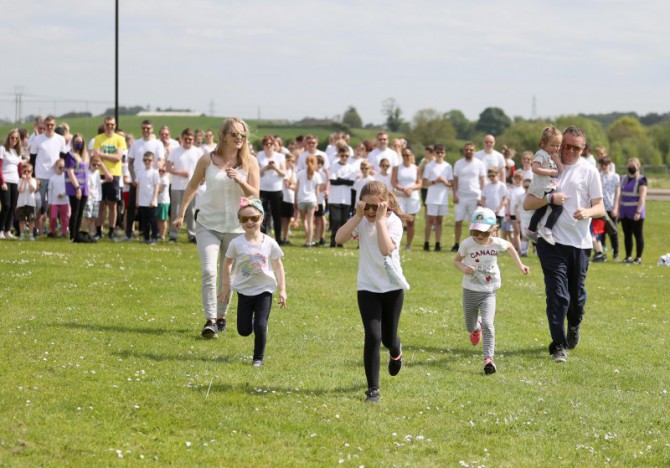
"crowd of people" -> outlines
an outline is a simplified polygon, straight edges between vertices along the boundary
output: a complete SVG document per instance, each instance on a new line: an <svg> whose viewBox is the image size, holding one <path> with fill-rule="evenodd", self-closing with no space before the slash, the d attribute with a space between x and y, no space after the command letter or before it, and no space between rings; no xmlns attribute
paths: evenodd
<svg viewBox="0 0 670 468"><path fill-rule="evenodd" d="M40 236L69 238L74 243L91 243L106 237L115 241L176 242L183 226L188 241L197 244L202 271L203 338L216 338L225 328L232 290L238 293L238 332L243 335L255 334L254 366L262 366L272 294L279 287L280 306L287 304L281 246L291 245L292 233L302 224L304 247L339 247L356 237L359 246L358 301L365 332L365 371L368 382L367 401L379 400L379 350L382 343L390 350L389 373L396 376L403 365L398 327L404 292L410 287L403 275L398 252L405 234L404 250L412 250L416 216L424 210L425 224L423 251L441 251L444 219L449 213L451 195L454 208L454 263L463 274L463 303L466 328L474 346L484 337L484 373L493 374L495 293L500 286L497 256L507 250L525 275L530 271L521 261L535 247L544 273L547 299L547 315L552 339L549 350L556 362L563 362L579 341L586 297L584 282L589 261L606 261L604 250L609 236L614 260L619 258L618 221L624 228L625 263L641 264L647 183L636 157L627 162L627 174L619 178L611 160L600 147L597 160L591 155L583 131L573 126L561 131L552 126L543 129L536 152L524 152L517 168L510 147L496 152L494 135L486 135L480 152L471 141L463 144L462 155L453 166L447 161L444 144L425 145L420 163L404 138L391 140L384 131L352 148L345 132L332 133L324 152L318 149L318 138L311 134L285 143L279 135L264 135L257 154L249 141L249 126L238 117L223 120L215 142L213 131L185 129L173 140L169 127L161 126L156 137L151 120L141 122L141 139L118 130L114 117L107 117L91 140L48 117L36 119L32 135L22 128L10 131L0 149L1 179L0 239L33 240ZM470 235L461 242L464 221Z"/></svg>

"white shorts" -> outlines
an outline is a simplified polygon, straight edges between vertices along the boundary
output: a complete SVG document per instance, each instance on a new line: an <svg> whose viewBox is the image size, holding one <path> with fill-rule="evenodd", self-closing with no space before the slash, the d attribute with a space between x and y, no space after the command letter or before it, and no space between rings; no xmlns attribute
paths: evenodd
<svg viewBox="0 0 670 468"><path fill-rule="evenodd" d="M403 213L413 215L419 212L421 208L421 200L417 198L416 199L407 197L397 196L398 203Z"/></svg>
<svg viewBox="0 0 670 468"><path fill-rule="evenodd" d="M478 206L479 199L477 198L475 199L467 200L460 199L458 203L455 206L455 221L461 221L470 220L474 212Z"/></svg>
<svg viewBox="0 0 670 468"><path fill-rule="evenodd" d="M427 204L427 215L430 216L447 216L448 214L448 205L436 204Z"/></svg>

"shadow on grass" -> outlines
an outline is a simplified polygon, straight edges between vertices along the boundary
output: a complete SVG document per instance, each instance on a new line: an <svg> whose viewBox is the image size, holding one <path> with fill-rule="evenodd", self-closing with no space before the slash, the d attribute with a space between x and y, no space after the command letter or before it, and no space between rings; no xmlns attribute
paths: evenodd
<svg viewBox="0 0 670 468"><path fill-rule="evenodd" d="M203 393L235 393L249 395L254 395L260 397L266 397L276 395L292 394L306 397L313 396L351 394L352 397L359 397L361 392L365 391L365 385L360 385L335 388L301 388L278 386L273 385L263 389L261 385L256 386L247 382L243 384L219 383L213 383L211 387L205 386L198 386L191 389Z"/></svg>
<svg viewBox="0 0 670 468"><path fill-rule="evenodd" d="M407 362L413 366L442 367L457 360L481 354L482 350L481 345L468 347L446 347L422 346L407 345L403 343L403 354ZM546 347L541 346L529 348L520 348L508 350L497 348L496 355L508 357L515 356L521 356L545 360L547 355Z"/></svg>
<svg viewBox="0 0 670 468"><path fill-rule="evenodd" d="M132 351L123 351L121 352L112 352L111 355L126 359L130 358L143 359L147 359L160 362L169 361L180 361L184 362L197 361L201 361L213 363L230 363L234 360L229 356L215 356L217 357L192 355L185 354L173 355L149 353L143 353Z"/></svg>
<svg viewBox="0 0 670 468"><path fill-rule="evenodd" d="M170 329L154 327L149 327L145 328L139 327L133 327L117 325L106 325L91 323L81 324L83 323L67 322L65 323L54 323L49 327L59 327L75 329L91 332L97 332L102 331L120 333L143 334L155 335L180 334L195 334L192 329Z"/></svg>

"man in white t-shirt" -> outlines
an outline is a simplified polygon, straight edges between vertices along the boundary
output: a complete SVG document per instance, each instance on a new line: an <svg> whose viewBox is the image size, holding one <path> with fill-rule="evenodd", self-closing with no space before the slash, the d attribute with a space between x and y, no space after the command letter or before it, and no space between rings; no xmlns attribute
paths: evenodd
<svg viewBox="0 0 670 468"><path fill-rule="evenodd" d="M38 115L34 120L34 128L33 133L29 136L27 145L28 153L29 154L31 153L30 149L32 144L37 137L45 132L44 120L43 117ZM31 163L34 167L34 161L31 161Z"/></svg>
<svg viewBox="0 0 670 468"><path fill-rule="evenodd" d="M176 219L181 211L183 195L192 176L198 161L202 155L202 151L193 145L194 137L194 132L188 128L182 132L181 137L182 145L171 151L168 156L166 166L167 171L172 177L170 194L171 206L171 219ZM194 218L195 210L195 200L192 200L186 209L184 218L186 223L188 238L189 242L195 243L195 222ZM178 232L171 223L170 225L169 242L177 242Z"/></svg>
<svg viewBox="0 0 670 468"><path fill-rule="evenodd" d="M161 140L157 139L153 133L153 126L151 120L143 120L141 126L142 138L134 141L128 152L128 166L131 178L131 183L129 189L129 200L135 200L137 195L137 179L140 173L144 171L143 157L145 153L150 152L154 155L154 167L158 169L162 168L165 162L164 153L164 146ZM127 209L127 220L125 228L126 233L124 240L132 240L133 226L136 216L136 208L134 203L129 203Z"/></svg>
<svg viewBox="0 0 670 468"><path fill-rule="evenodd" d="M171 137L170 130L168 126L162 126L159 130L159 139L163 142L164 148L164 156L166 160L170 152L176 149L180 146L180 142L172 138Z"/></svg>
<svg viewBox="0 0 670 468"><path fill-rule="evenodd" d="M306 160L309 155L313 155L316 156L321 155L324 160L324 164L323 168L327 170L330 166L330 162L328 157L326 153L322 151L317 149L318 139L315 135L311 134L306 136L304 140L305 144L305 151L299 155L298 164L298 169L302 170L306 169Z"/></svg>
<svg viewBox="0 0 670 468"><path fill-rule="evenodd" d="M580 341L580 325L583 319L586 300L585 282L592 245L592 237L590 231L591 219L605 216L605 211L600 176L597 169L580 156L585 144L586 138L582 129L572 126L564 129L561 149L561 159L565 170L559 175L558 188L553 194L553 203L563 205L563 210L552 230L555 246L540 238L537 245L537 252L544 274L546 297L546 312L552 341L548 349L555 362L565 362L567 358L567 350L575 348ZM536 202L534 197L526 197L522 208L529 210L538 209L543 201ZM568 326L566 334L565 325L566 317Z"/></svg>
<svg viewBox="0 0 670 468"><path fill-rule="evenodd" d="M371 163L372 167L375 172L380 172L379 164L382 159L388 160L391 166L391 169L398 166L401 161L400 156L392 149L388 147L388 134L384 132L377 133L377 144L375 149L368 155L368 159Z"/></svg>
<svg viewBox="0 0 670 468"><path fill-rule="evenodd" d="M499 152L494 149L495 145L495 137L489 134L484 137L484 149L481 150L475 153L475 157L485 163L487 172L491 167L497 167L499 171L499 176L501 181L506 181L506 166L504 156Z"/></svg>
<svg viewBox="0 0 670 468"><path fill-rule="evenodd" d="M47 196L49 184L49 180L55 173L54 165L61 157L65 158L67 151L65 140L61 135L55 133L56 122L54 116L48 116L43 123L45 132L35 137L31 146L30 153L31 161L34 161L34 171L35 177L38 181L39 194L41 201L37 215L37 229L39 234L41 234L46 220L45 215L49 203Z"/></svg>
<svg viewBox="0 0 670 468"><path fill-rule="evenodd" d="M456 162L454 167L453 182L453 199L455 206L455 222L454 237L455 241L450 252L458 252L462 231L462 227L463 221L469 221L477 207L481 206L482 198L482 190L486 182L486 167L482 161L474 157L475 151L475 145L471 142L467 142L463 148L463 153L464 157Z"/></svg>

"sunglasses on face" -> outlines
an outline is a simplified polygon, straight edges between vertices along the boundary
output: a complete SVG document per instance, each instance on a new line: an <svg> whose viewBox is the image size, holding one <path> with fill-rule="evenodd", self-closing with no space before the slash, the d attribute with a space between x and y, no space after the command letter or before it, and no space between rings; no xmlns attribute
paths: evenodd
<svg viewBox="0 0 670 468"><path fill-rule="evenodd" d="M367 204L367 202L364 208L364 211L367 211L371 209L376 212L378 210L378 206L380 205L374 204Z"/></svg>
<svg viewBox="0 0 670 468"><path fill-rule="evenodd" d="M154 161L151 159L143 159L143 162L146 162L144 163L148 162L150 163Z"/></svg>
<svg viewBox="0 0 670 468"><path fill-rule="evenodd" d="M483 231L473 230L472 233L473 236L488 238L490 235L491 234L490 231Z"/></svg>
<svg viewBox="0 0 670 468"><path fill-rule="evenodd" d="M564 149L571 151L578 152L580 152L584 149L580 146L569 144L565 143L567 144L564 144Z"/></svg>
<svg viewBox="0 0 670 468"><path fill-rule="evenodd" d="M251 222L255 223L261 220L261 215L253 215L251 216L238 216L240 223L244 224L248 222L249 221L253 221Z"/></svg>
<svg viewBox="0 0 670 468"><path fill-rule="evenodd" d="M235 132L230 132L229 135L234 138L246 138L247 135L243 133Z"/></svg>
<svg viewBox="0 0 670 468"><path fill-rule="evenodd" d="M487 178L493 178L497 177L497 174L492 174L487 176L489 177Z"/></svg>

